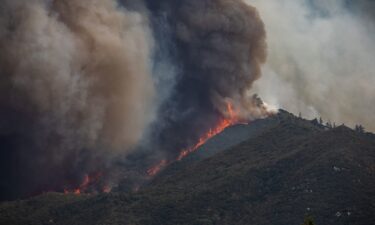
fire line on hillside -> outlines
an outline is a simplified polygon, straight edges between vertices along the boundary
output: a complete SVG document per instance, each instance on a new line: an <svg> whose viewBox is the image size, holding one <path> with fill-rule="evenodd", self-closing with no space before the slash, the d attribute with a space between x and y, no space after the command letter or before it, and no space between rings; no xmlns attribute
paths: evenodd
<svg viewBox="0 0 375 225"><path fill-rule="evenodd" d="M159 163L152 167L147 170L147 174L152 177L159 173L161 170L167 166L175 161L180 161L184 158L188 156L190 154L196 151L210 139L223 131L228 127L234 125L242 123L235 112L232 104L228 102L227 104L227 108L228 118L222 118L219 122L215 127L210 129L200 137L197 143L193 146L182 150L177 158L174 160L169 161L164 159L159 162ZM244 123L247 124L249 123Z"/></svg>

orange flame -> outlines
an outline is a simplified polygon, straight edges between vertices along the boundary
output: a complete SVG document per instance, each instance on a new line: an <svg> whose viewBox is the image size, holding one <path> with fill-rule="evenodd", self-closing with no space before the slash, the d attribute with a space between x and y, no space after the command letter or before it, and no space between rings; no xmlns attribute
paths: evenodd
<svg viewBox="0 0 375 225"><path fill-rule="evenodd" d="M223 119L218 123L216 127L212 129L212 128L199 139L198 143L191 147L182 151L176 160L180 161L191 153L196 151L197 149L203 145L210 139L223 131L228 127L237 124L239 121L236 115L233 110L233 106L229 103L227 103L227 111L229 115L229 119Z"/></svg>
<svg viewBox="0 0 375 225"><path fill-rule="evenodd" d="M208 140L225 130L228 127L239 123L240 122L235 112L234 112L232 104L228 102L227 104L227 108L228 118L224 118L213 128L212 128L200 137L197 143L193 146L182 150L176 160L179 161L181 160L190 154L198 150L198 148L205 144ZM146 171L149 176L153 176L159 173L162 169L168 165L174 161L172 161L168 162L167 160L163 160L160 162Z"/></svg>
<svg viewBox="0 0 375 225"><path fill-rule="evenodd" d="M110 193L112 189L110 186L106 185L105 187L104 185L102 192L105 193Z"/></svg>
<svg viewBox="0 0 375 225"><path fill-rule="evenodd" d="M163 160L161 161L156 165L152 167L147 170L147 174L150 176L153 176L160 172L160 170L169 164L167 160Z"/></svg>
<svg viewBox="0 0 375 225"><path fill-rule="evenodd" d="M98 184L99 181L102 176L102 173L98 172L100 173L95 173L88 175L87 173L84 177L82 182L79 186L79 187L72 189L64 189L64 193L67 194L73 193L74 194L79 195L83 193L87 193L89 190L91 186ZM105 186L102 191L105 193L107 193L111 191L110 187L109 186Z"/></svg>

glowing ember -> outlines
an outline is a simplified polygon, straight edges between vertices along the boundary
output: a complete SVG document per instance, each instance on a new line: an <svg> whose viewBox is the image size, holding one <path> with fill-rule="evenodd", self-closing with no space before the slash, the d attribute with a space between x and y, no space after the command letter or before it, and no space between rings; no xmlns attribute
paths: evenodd
<svg viewBox="0 0 375 225"><path fill-rule="evenodd" d="M191 153L196 151L197 149L203 145L210 139L220 133L225 129L228 127L239 123L239 119L238 119L236 114L233 109L233 106L229 103L227 103L227 108L228 118L224 118L215 126L217 127L212 128L206 133L201 136L198 141L195 145L189 148L182 150L176 160L180 161ZM162 169L168 165L174 161L172 161L168 162L167 160L163 160L160 162L146 171L149 176L153 176L160 172Z"/></svg>
<svg viewBox="0 0 375 225"><path fill-rule="evenodd" d="M107 186L104 186L102 191L104 192L102 193L110 193L112 189L110 186L106 185Z"/></svg>
<svg viewBox="0 0 375 225"><path fill-rule="evenodd" d="M89 189L98 184L101 177L102 177L102 173L95 173L88 175L86 174L84 177L82 182L79 186L79 187L71 189L64 189L64 193L67 194L72 193L78 195L83 193L87 193L90 191ZM111 188L108 186L104 186L102 191L105 193L107 193L111 191Z"/></svg>
<svg viewBox="0 0 375 225"><path fill-rule="evenodd" d="M221 132L227 127L231 124L226 123L228 122L226 121L222 121L220 125L213 130L210 129L208 133L204 134L204 136L200 138L197 144L190 148L183 150L178 157L177 160L181 160L182 159L191 153L195 151L201 146L206 143L209 139Z"/></svg>
<svg viewBox="0 0 375 225"><path fill-rule="evenodd" d="M163 160L156 165L147 170L147 174L150 176L154 176L155 175L163 168L169 164L167 161L168 160Z"/></svg>
<svg viewBox="0 0 375 225"><path fill-rule="evenodd" d="M230 126L234 125L238 123L238 120L235 113L234 113L232 105L229 103L227 103L227 111L229 115L229 119L222 119L218 125L213 129L211 129L199 139L198 143L192 147L189 148L182 151L176 160L180 160L179 161L184 158L191 153L195 151L201 146L205 144L208 140L220 133L225 129Z"/></svg>

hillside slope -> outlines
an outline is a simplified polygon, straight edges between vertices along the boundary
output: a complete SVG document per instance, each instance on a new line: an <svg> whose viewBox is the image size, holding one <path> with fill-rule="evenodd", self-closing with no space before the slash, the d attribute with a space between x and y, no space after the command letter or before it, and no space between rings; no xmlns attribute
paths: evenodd
<svg viewBox="0 0 375 225"><path fill-rule="evenodd" d="M324 127L318 124L314 124L313 121L309 121L304 119L295 117L294 115L281 109L277 114L264 119L259 119L247 124L240 124L228 127L222 132L208 140L205 144L198 148L197 150L181 160L175 162L167 167L162 174L164 176L173 174L191 165L191 163L200 161L213 156L218 153L235 146L245 141L249 141L257 137L263 133L269 131L283 123L296 123L306 127L305 131L323 131ZM303 135L306 133L301 133L297 135Z"/></svg>
<svg viewBox="0 0 375 225"><path fill-rule="evenodd" d="M162 173L148 186L135 193L115 193L89 196L85 195L79 196L56 194L49 194L28 200L0 204L0 224L75 224L79 225L122 224L168 225L185 224L207 225L211 224L226 225L246 225L250 224L265 225L300 225L305 214L311 214L315 219L317 224L341 224L372 225L375 218L375 142L374 135L355 132L343 126L328 130L304 120L289 116L287 118L279 119L277 123L245 141L224 151L217 153L210 157L202 157L176 169Z"/></svg>

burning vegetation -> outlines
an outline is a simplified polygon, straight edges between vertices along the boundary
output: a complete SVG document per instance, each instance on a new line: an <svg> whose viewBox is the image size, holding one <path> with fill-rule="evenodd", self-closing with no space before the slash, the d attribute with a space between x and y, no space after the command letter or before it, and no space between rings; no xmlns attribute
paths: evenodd
<svg viewBox="0 0 375 225"><path fill-rule="evenodd" d="M160 172L164 168L175 161L179 161L186 157L190 154L196 151L210 139L223 131L228 127L238 124L247 124L251 121L245 121L241 119L234 109L233 105L229 101L227 104L226 117L221 118L215 126L211 128L201 136L196 144L192 146L185 149L181 150L177 158L173 160L169 160L163 159L159 163L152 167L147 170L147 174L150 176L154 176ZM267 110L263 104L260 99L255 96L252 96L259 101L260 107L264 107L266 111ZM274 112L270 111L267 113L270 115Z"/></svg>
<svg viewBox="0 0 375 225"><path fill-rule="evenodd" d="M239 119L236 114L233 110L233 106L229 103L227 103L227 108L228 118L222 118L219 122L214 128L210 128L208 132L204 133L199 139L198 144L197 142L194 146L187 149L182 150L179 155L177 159L177 160L181 160L182 159L191 153L195 151L201 146L206 143L209 139L216 135L220 133L226 128L232 125L238 124L239 123Z"/></svg>
<svg viewBox="0 0 375 225"><path fill-rule="evenodd" d="M118 0L87 1L79 0L39 1L5 0L0 10L0 112L3 118L0 122L0 141L2 173L0 200L14 199L53 190L75 193L106 192L110 190L107 183L117 185L129 175L142 171L143 176L153 176L173 161L180 160L196 150L208 140L229 126L267 116L268 111L257 97L249 97L249 90L262 73L260 69L266 58L265 29L256 9L240 0L163 0L159 1L147 0L140 1ZM158 161L156 167L148 167Z"/></svg>
<svg viewBox="0 0 375 225"><path fill-rule="evenodd" d="M107 184L103 184L103 181L100 179L103 177L103 173L99 172L96 173L86 174L85 174L81 183L78 187L69 188L65 188L64 191L65 194L74 194L79 195L85 193L93 193L97 192L108 193L111 191L111 187Z"/></svg>
<svg viewBox="0 0 375 225"><path fill-rule="evenodd" d="M229 103L227 103L227 108L228 118L223 118L219 121L217 125L210 129L200 137L198 141L195 145L188 148L184 149L180 152L178 156L175 160L179 161L186 157L191 153L197 151L199 147L203 145L211 138L220 133L226 128L232 125L238 124L239 120L237 116L233 110L233 106ZM165 167L174 161L168 161L164 159L165 160L162 160L156 165L152 167L147 170L147 174L150 176L154 176L155 175L159 172Z"/></svg>

